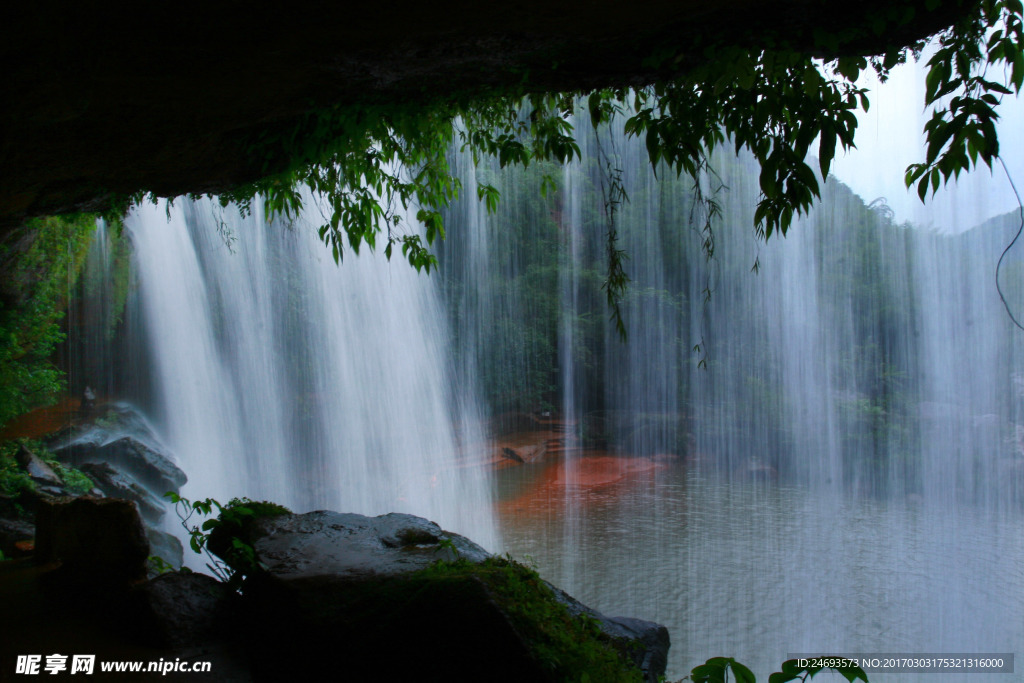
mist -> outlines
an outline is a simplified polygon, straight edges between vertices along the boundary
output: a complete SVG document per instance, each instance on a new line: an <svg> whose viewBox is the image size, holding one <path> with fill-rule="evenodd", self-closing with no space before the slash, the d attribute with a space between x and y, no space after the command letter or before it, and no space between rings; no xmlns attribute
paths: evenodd
<svg viewBox="0 0 1024 683"><path fill-rule="evenodd" d="M901 65L893 70L887 82L881 84L871 69L861 78L860 85L869 89L870 108L867 113L859 112L859 125L856 136L857 148L844 154L838 153L833 165L834 175L869 203L882 197L894 211L897 222L909 221L920 227L956 233L966 230L992 217L1017 209L1018 205L1010 183L997 160L991 169L983 165L946 186L922 203L917 195L916 187L906 188L903 176L908 165L925 161L924 125L931 114L924 107L924 91L927 55L920 62ZM998 110L1000 120L997 127L1000 141L1000 154L1019 189L1024 183L1024 103L1019 97L1005 96Z"/></svg>

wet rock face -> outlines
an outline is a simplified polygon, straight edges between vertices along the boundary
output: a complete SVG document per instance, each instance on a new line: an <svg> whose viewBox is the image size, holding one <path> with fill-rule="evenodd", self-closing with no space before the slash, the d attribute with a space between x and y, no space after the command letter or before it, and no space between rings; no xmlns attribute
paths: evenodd
<svg viewBox="0 0 1024 683"><path fill-rule="evenodd" d="M58 461L79 469L92 479L102 496L125 499L137 503L145 521L155 527L164 517L168 508L163 495L168 492L177 493L187 481L187 477L156 437L145 418L136 410L125 403L106 406L105 414L62 431L48 440L48 446Z"/></svg>
<svg viewBox="0 0 1024 683"><path fill-rule="evenodd" d="M77 468L95 484L87 497L120 499L134 503L148 526L146 533L155 554L174 566L182 565L183 553L180 541L159 528L170 506L162 495L168 491L177 492L187 479L155 436L144 416L126 404L107 405L105 414L64 429L48 438L48 449L52 451L59 464ZM16 457L20 469L31 478L33 486L22 489L16 497L0 496L0 551L7 557L19 557L33 552L23 546L37 534L32 515L40 515L51 522L56 506L78 496L85 486L70 486L42 459L22 446ZM55 543L52 538L42 544L44 552Z"/></svg>
<svg viewBox="0 0 1024 683"><path fill-rule="evenodd" d="M26 446L22 445L17 452L15 458L21 468L35 481L37 485L62 487L64 483L56 473L41 459L29 450Z"/></svg>
<svg viewBox="0 0 1024 683"><path fill-rule="evenodd" d="M129 476L158 497L169 491L177 492L187 481L187 477L159 441L143 416L129 404L115 404L107 407L104 415L56 434L48 440L48 447L59 461L77 468L87 464L103 464Z"/></svg>
<svg viewBox="0 0 1024 683"><path fill-rule="evenodd" d="M187 482L187 475L165 455L132 437L123 437L101 445L85 442L73 444L55 453L59 459L79 468L88 463L109 465L119 470L129 473L136 479L153 491L177 491Z"/></svg>
<svg viewBox="0 0 1024 683"><path fill-rule="evenodd" d="M602 627L609 632L619 632L623 638L637 642L642 646L633 649L633 660L635 665L645 672L648 680L655 681L665 671L668 661L668 652L670 645L669 633L666 627L644 620L626 617L610 617Z"/></svg>
<svg viewBox="0 0 1024 683"><path fill-rule="evenodd" d="M135 502L144 518L153 523L159 522L164 516L166 510L162 500L156 497L129 475L119 472L106 463L87 463L80 466L81 471L87 475L103 493L106 497L123 499Z"/></svg>

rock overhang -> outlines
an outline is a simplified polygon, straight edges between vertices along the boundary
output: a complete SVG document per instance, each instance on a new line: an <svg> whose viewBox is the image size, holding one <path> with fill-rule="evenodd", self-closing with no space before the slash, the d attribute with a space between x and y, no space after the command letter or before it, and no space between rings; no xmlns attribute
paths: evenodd
<svg viewBox="0 0 1024 683"><path fill-rule="evenodd" d="M288 160L251 156L252 141L286 127L325 107L404 107L438 99L475 97L512 90L573 91L608 86L639 86L672 75L651 56L672 53L672 70L708 59L708 45L742 45L754 48L783 44L824 56L876 53L896 45L908 45L949 25L973 7L974 2L910 0L897 3L873 0L853 5L813 0L740 1L726 4L648 0L633 3L529 0L511 5L450 0L443 3L377 3L255 2L245 6L192 2L135 6L131 12L53 0L21 5L10 11L0 32L0 69L5 105L0 114L0 226L13 226L28 216L108 208L113 197L147 189L163 196L224 191L279 170Z"/></svg>

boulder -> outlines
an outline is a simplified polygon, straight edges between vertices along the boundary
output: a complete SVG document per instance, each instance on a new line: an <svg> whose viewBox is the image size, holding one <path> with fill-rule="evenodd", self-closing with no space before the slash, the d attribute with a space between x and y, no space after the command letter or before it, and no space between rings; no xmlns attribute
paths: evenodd
<svg viewBox="0 0 1024 683"><path fill-rule="evenodd" d="M282 515L254 521L244 532L260 565L246 580L242 599L246 624L261 625L246 632L254 673L259 680L323 680L343 661L344 674L355 679L422 680L562 681L573 665L626 669L638 663L654 667L646 674L653 682L664 670L667 635L662 627L637 620L608 619L572 600L520 565L493 557L472 541L419 517L396 513L376 517L320 511L299 515ZM578 619L584 611L591 619Z"/></svg>
<svg viewBox="0 0 1024 683"><path fill-rule="evenodd" d="M182 647L202 645L218 638L228 629L231 606L234 595L224 584L209 576L190 572L169 572L133 587L130 596L134 617L132 622L137 640L158 647Z"/></svg>
<svg viewBox="0 0 1024 683"><path fill-rule="evenodd" d="M151 555L160 557L171 566L176 567L181 567L184 562L184 550L181 542L178 538L171 534L161 530L149 527L146 531L150 547Z"/></svg>
<svg viewBox="0 0 1024 683"><path fill-rule="evenodd" d="M574 680L588 674L591 680L633 680L638 666L648 681L656 681L664 671L668 639L664 628L646 621L601 615L543 581L534 571L508 560L493 557L475 543L422 518L399 513L375 517L327 512L260 517L234 528L253 549L256 558L240 595L208 576L174 571L144 582L149 545L135 504L124 500L79 498L39 502L37 561L46 581L60 589L61 605L123 635L129 629L132 641L153 649L166 659L217 660L218 680L482 680L502 682Z"/></svg>
<svg viewBox="0 0 1024 683"><path fill-rule="evenodd" d="M16 548L16 543L23 541L31 541L35 535L35 526L26 521L15 519L8 519L0 518L0 553L7 558L12 558L20 555L20 549Z"/></svg>
<svg viewBox="0 0 1024 683"><path fill-rule="evenodd" d="M141 514L147 519L154 522L159 522L167 512L162 500L158 498L128 474L116 470L107 463L85 463L78 468L91 478L98 488L108 497L130 500L138 504Z"/></svg>
<svg viewBox="0 0 1024 683"><path fill-rule="evenodd" d="M101 594L123 590L146 577L146 562L150 552L144 526L134 502L116 499L93 499L84 497L40 502L37 510L36 527L36 563L43 564L57 562L61 564L59 571L54 572L56 581L67 586L87 587L91 593Z"/></svg>
<svg viewBox="0 0 1024 683"><path fill-rule="evenodd" d="M157 495L170 491L177 491L186 483L187 478L183 471L174 464L169 457L133 437L125 436L106 443L100 444L85 440L75 442L62 446L54 451L58 459L85 471L84 466L88 464L103 464L130 475Z"/></svg>
<svg viewBox="0 0 1024 683"><path fill-rule="evenodd" d="M555 586L548 584L556 599L564 605L573 616L584 615L595 622L604 634L617 643L621 651L629 656L633 664L643 672L645 683L657 683L667 667L670 638L666 627L657 623L630 617L608 617L590 608Z"/></svg>
<svg viewBox="0 0 1024 683"><path fill-rule="evenodd" d="M23 445L21 445L16 454L15 458L21 468L39 485L62 488L64 483L51 467L36 455Z"/></svg>
<svg viewBox="0 0 1024 683"><path fill-rule="evenodd" d="M349 580L362 577L379 577L392 576L424 569L438 560L452 561L461 557L478 563L490 556L484 549L462 536L444 531L435 523L411 515L395 513L372 518L357 514L319 511L298 515L284 515L255 521L249 533L252 544L267 573L276 579L288 581L317 576L336 576Z"/></svg>
<svg viewBox="0 0 1024 683"><path fill-rule="evenodd" d="M524 458L520 455L513 449L506 446L507 447L502 447L501 452L502 457L509 459L521 464L525 463Z"/></svg>
<svg viewBox="0 0 1024 683"><path fill-rule="evenodd" d="M646 683L656 683L661 680L667 667L670 644L669 632L665 626L644 620L622 616L606 618L600 623L602 630L626 643L638 643L640 647L626 647L625 651L631 654L634 664L643 672Z"/></svg>

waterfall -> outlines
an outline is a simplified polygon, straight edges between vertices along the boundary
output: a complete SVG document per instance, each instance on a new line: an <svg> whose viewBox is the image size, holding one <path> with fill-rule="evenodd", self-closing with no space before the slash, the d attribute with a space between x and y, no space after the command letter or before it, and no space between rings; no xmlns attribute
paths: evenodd
<svg viewBox="0 0 1024 683"><path fill-rule="evenodd" d="M234 496L273 500L299 511L325 508L374 515L397 511L421 515L494 549L497 543L491 513L488 473L469 445L482 441L473 411L474 389L453 385L445 317L430 279L401 262L389 263L380 255L347 253L339 267L316 237L315 208L292 224L265 221L258 213L242 220L235 209L208 201L178 202L171 206L140 206L127 221L139 285L129 316L138 321L133 345L141 347L151 374L148 407L165 441L191 479L183 494L191 498L212 496L224 502Z"/></svg>
<svg viewBox="0 0 1024 683"><path fill-rule="evenodd" d="M496 473L499 519L507 551L534 559L543 575L597 609L665 622L674 638L668 677L676 679L710 656L736 656L764 678L792 653L1011 652L1024 636L1007 598L1023 590L1024 459L1024 340L1007 318L995 290L994 263L1018 226L1016 213L954 235L897 223L884 201L867 203L834 179L823 186L821 202L783 237L756 239L752 219L759 191L756 167L748 157L718 154L700 188L722 208L707 234L692 182L664 168L652 172L642 144L603 132L581 142L583 158L562 169L475 171L504 194L496 214L485 217L457 205L442 260L447 308L467 333L455 336L458 350L473 359L492 412L537 415L550 411L577 430L580 440L542 460L510 465ZM629 197L615 224L631 281L622 307L628 338L618 339L601 289L607 216L600 187L610 159ZM494 429L509 443L551 438L541 423L506 420ZM1012 307L1024 306L1021 258L1011 252L1001 277ZM542 199L529 191L544 172L560 181L557 191ZM703 243L712 237L715 253L709 261Z"/></svg>
<svg viewBox="0 0 1024 683"><path fill-rule="evenodd" d="M316 211L289 224L247 217L207 201L140 207L128 222L136 276L114 365L192 479L185 496L267 498L299 510L326 508L375 514L396 510L422 515L495 549L533 558L543 576L598 610L664 622L672 632L671 679L712 655L736 656L764 677L792 653L1007 653L1024 641L1016 596L1024 589L1024 341L1006 316L995 290L994 263L1017 227L1012 215L952 235L898 223L884 201L866 202L834 179L823 186L821 202L785 236L759 241L752 232L758 173L749 157L718 154L699 189L722 209L712 222L689 179L649 166L643 145L603 131L581 138L582 158L565 167L539 162L523 168L476 167L453 149L465 197L446 215L448 240L438 247L439 271L428 278L379 256L347 254L339 268L315 235ZM619 339L602 290L608 217L602 189L609 168L619 168L627 195L615 223L631 281L621 307L627 339ZM1011 251L1001 274L1010 305L1022 311L1024 261ZM492 215L476 199L481 184L497 186L503 199Z"/></svg>
<svg viewBox="0 0 1024 683"><path fill-rule="evenodd" d="M748 159L718 156L716 178L703 191L721 204L721 217L713 222L714 256L706 260L701 207L688 181L651 169L641 144L607 136L601 154L613 155L630 199L617 216L619 241L632 282L621 305L627 331L624 341L613 328L600 284L603 274L605 214L600 188L605 163L592 142L581 160L562 169L560 191L546 202L523 198L524 174L501 177L492 169L484 171L507 195L497 216L459 214L446 260L462 270L449 271L448 300L464 331L459 347L481 372L486 394L497 411L554 409L585 441L601 442L622 456L686 458L692 466L735 477L779 479L842 494L922 497L943 502L949 494L999 507L1016 507L1022 498L1017 430L1021 420L1022 343L1001 308L994 285L994 262L1013 233L1012 217L955 236L896 224L883 201L868 206L834 179L825 186L821 204L794 225L789 235L762 242L753 235L752 212L757 200L756 170ZM1011 256L1003 279L1013 282L1021 262Z"/></svg>

